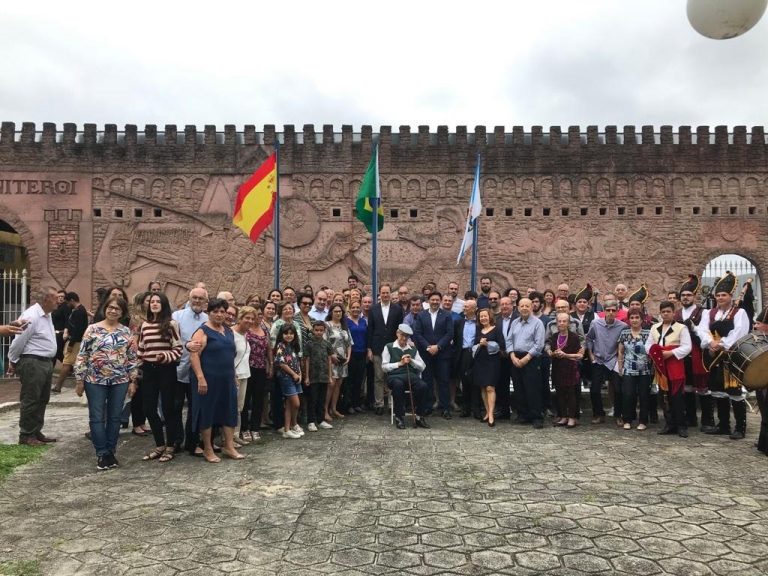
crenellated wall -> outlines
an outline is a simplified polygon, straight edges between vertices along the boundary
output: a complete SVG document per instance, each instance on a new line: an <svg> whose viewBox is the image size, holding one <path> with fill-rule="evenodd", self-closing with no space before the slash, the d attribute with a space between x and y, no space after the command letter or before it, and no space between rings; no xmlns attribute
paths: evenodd
<svg viewBox="0 0 768 576"><path fill-rule="evenodd" d="M457 277L464 288L468 283L468 263L455 267L477 153L481 154L484 215L480 227L480 270L502 285L547 287L565 280L575 286L590 281L604 289L622 280L633 287L647 281L655 301L690 272L701 272L709 257L731 251L750 258L760 270L768 270L768 161L764 128L688 127L607 127L531 128L458 129L400 126L396 132L383 125L376 134L369 125L356 134L351 126L296 129L288 124L279 133L274 126L215 129L168 125L164 128L106 125L102 131L87 123L80 132L74 124L36 126L3 122L0 131L0 217L22 232L31 256L33 282L49 282L87 293L102 285L118 283L135 293L156 276L168 283L171 296L179 300L190 285L201 278L214 290L229 288L241 295L271 286L273 241L269 235L253 245L230 222L237 187L279 143L282 209L282 283L342 285L351 270L368 279L370 272L370 238L353 215L354 199L375 143L379 144L385 228L381 236L380 278L418 288L429 278L443 284Z"/></svg>

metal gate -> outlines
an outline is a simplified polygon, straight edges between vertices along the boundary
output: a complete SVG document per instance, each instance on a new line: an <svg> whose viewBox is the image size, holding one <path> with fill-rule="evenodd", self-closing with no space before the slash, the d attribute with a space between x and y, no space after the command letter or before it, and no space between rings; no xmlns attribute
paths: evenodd
<svg viewBox="0 0 768 576"><path fill-rule="evenodd" d="M748 279L752 279L752 285L755 298L755 303L754 307L756 312L762 311L762 291L761 282L756 268L752 262L745 258L734 254L726 254L717 257L710 261L705 268L703 273L701 282L702 286L702 297L706 296L705 292L709 292L717 279L721 277L728 271L732 272L736 276L738 281L734 296L735 300L739 298L744 284Z"/></svg>
<svg viewBox="0 0 768 576"><path fill-rule="evenodd" d="M0 272L0 324L6 324L18 318L28 305L28 281L26 269L19 271L4 270ZM12 338L0 338L0 377L6 374L8 348Z"/></svg>

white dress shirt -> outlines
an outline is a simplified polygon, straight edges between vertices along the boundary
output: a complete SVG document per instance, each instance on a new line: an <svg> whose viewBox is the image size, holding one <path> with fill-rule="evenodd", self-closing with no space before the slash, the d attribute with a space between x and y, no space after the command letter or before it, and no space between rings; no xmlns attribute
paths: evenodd
<svg viewBox="0 0 768 576"><path fill-rule="evenodd" d="M388 319L388 317L390 309L390 304L383 304L382 302L381 307L382 315L384 323L386 326Z"/></svg>
<svg viewBox="0 0 768 576"><path fill-rule="evenodd" d="M692 347L692 342L688 328L684 327L680 334L680 343L678 347L672 350L673 356L679 360L684 358L690 354ZM653 344L659 344L661 347L666 345L665 340L667 331L672 325L665 327L662 323L661 328L661 337L655 324L650 331L650 337L646 340L645 345L646 354L650 352L650 349Z"/></svg>
<svg viewBox="0 0 768 576"><path fill-rule="evenodd" d="M438 316L439 309L433 312L430 307L429 312L430 316L433 330L435 329L437 314Z"/></svg>
<svg viewBox="0 0 768 576"><path fill-rule="evenodd" d="M46 314L39 304L34 304L21 315L20 319L29 321L22 333L17 335L11 343L8 353L8 358L11 363L16 364L22 355L34 355L53 359L57 351L55 332L50 312Z"/></svg>
<svg viewBox="0 0 768 576"><path fill-rule="evenodd" d="M723 337L720 342L724 349L731 349L735 343L749 332L749 320L746 312L742 309L738 309L733 318L734 323L734 327L727 336ZM710 323L710 310L704 310L699 324L696 331L701 341L701 349L707 348L713 340L709 327ZM723 319L730 312L730 308L725 311L718 309L715 316L715 321Z"/></svg>

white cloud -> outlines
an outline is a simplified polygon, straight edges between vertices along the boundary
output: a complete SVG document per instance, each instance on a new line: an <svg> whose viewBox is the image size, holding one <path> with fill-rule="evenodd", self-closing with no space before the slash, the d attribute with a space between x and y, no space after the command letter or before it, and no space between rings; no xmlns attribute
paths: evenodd
<svg viewBox="0 0 768 576"><path fill-rule="evenodd" d="M763 105L768 79L761 57L768 47L765 21L740 39L711 41L698 36L687 23L684 3L665 0L606 1L476 2L420 2L396 0L385 3L296 1L277 3L134 2L130 4L37 2L8 4L0 44L0 120L93 123L218 124L316 124L390 125L511 126L662 124L683 125L764 124Z"/></svg>

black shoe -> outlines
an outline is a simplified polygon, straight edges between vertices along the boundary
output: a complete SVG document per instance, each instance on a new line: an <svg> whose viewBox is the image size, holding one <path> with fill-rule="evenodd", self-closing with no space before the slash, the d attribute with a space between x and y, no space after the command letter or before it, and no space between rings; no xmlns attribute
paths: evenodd
<svg viewBox="0 0 768 576"><path fill-rule="evenodd" d="M729 437L733 440L737 440L744 439L745 436L744 433L738 430L734 430L730 435Z"/></svg>
<svg viewBox="0 0 768 576"><path fill-rule="evenodd" d="M110 454L109 457L110 461L109 466L109 468L116 468L120 466L119 462L115 456L113 455L115 454Z"/></svg>
<svg viewBox="0 0 768 576"><path fill-rule="evenodd" d="M711 435L729 435L731 434L731 430L718 427L712 427L705 432L705 433Z"/></svg>
<svg viewBox="0 0 768 576"><path fill-rule="evenodd" d="M97 467L96 465L97 470L102 471L107 470L109 467L109 460L107 456L101 456L97 458Z"/></svg>
<svg viewBox="0 0 768 576"><path fill-rule="evenodd" d="M433 412L433 408L430 407L425 410L425 415L431 415Z"/></svg>
<svg viewBox="0 0 768 576"><path fill-rule="evenodd" d="M423 417L420 417L416 419L415 427L419 428L423 428L428 429L431 427L430 426Z"/></svg>
<svg viewBox="0 0 768 576"><path fill-rule="evenodd" d="M676 427L668 426L670 425L665 425L662 430L658 431L657 435L671 435L677 433L678 433L678 429Z"/></svg>
<svg viewBox="0 0 768 576"><path fill-rule="evenodd" d="M383 415L384 411L384 408L381 406L379 406L375 408L375 415L379 416Z"/></svg>
<svg viewBox="0 0 768 576"><path fill-rule="evenodd" d="M127 429L129 424L127 421L125 422L121 422L121 429Z"/></svg>
<svg viewBox="0 0 768 576"><path fill-rule="evenodd" d="M712 425L705 425L703 423L699 431L705 434L716 434L719 429L716 426Z"/></svg>
<svg viewBox="0 0 768 576"><path fill-rule="evenodd" d="M539 420L534 420L532 425L534 429L543 429L543 421Z"/></svg>
<svg viewBox="0 0 768 576"><path fill-rule="evenodd" d="M442 412L441 416L447 420L453 419L452 418L452 416L450 412L450 411L446 411L448 410Z"/></svg>
<svg viewBox="0 0 768 576"><path fill-rule="evenodd" d="M463 411L460 413L460 417L463 418L467 418L471 416L471 413L468 411Z"/></svg>
<svg viewBox="0 0 768 576"><path fill-rule="evenodd" d="M688 432L687 427L679 427L678 432L678 436L682 438L688 438Z"/></svg>
<svg viewBox="0 0 768 576"><path fill-rule="evenodd" d="M406 427L404 420L398 417L395 417L395 424L397 429L405 429Z"/></svg>
<svg viewBox="0 0 768 576"><path fill-rule="evenodd" d="M533 423L532 422L532 421L526 418L519 417L515 419L514 423L517 424L525 425Z"/></svg>

